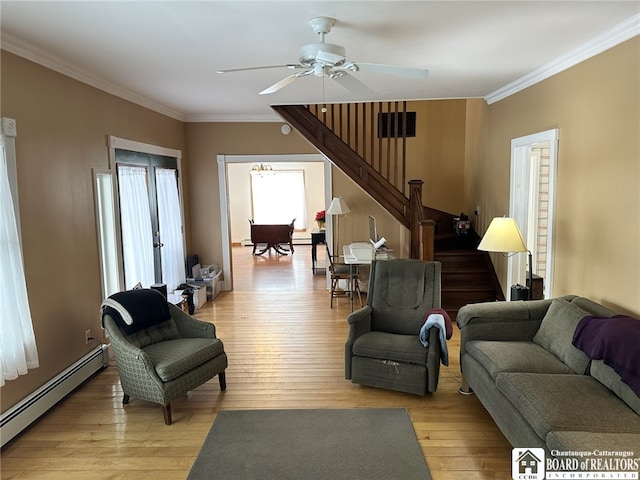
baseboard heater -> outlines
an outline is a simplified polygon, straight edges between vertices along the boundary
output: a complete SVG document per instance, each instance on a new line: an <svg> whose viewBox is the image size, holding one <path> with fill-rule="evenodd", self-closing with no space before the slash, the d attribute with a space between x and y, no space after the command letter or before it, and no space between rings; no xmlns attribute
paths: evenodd
<svg viewBox="0 0 640 480"><path fill-rule="evenodd" d="M95 373L106 366L108 362L108 345L100 345L33 393L5 412L0 415L0 446L3 446L40 417L81 384Z"/></svg>

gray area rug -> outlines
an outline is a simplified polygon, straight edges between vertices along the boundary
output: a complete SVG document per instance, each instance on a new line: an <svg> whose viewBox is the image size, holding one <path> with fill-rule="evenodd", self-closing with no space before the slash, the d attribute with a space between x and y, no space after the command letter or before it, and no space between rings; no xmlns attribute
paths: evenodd
<svg viewBox="0 0 640 480"><path fill-rule="evenodd" d="M315 409L311 410L269 410L223 411L218 414L210 431L188 476L188 480L289 480L358 480L430 480L430 474L407 411L402 409Z"/></svg>

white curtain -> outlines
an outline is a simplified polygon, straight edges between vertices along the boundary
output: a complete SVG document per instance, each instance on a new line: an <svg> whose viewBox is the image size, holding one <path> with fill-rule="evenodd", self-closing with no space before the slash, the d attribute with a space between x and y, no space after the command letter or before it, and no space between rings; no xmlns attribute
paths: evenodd
<svg viewBox="0 0 640 480"><path fill-rule="evenodd" d="M27 369L39 367L39 363L30 310L28 301L22 255L12 197L10 189L4 143L4 139L0 134L0 293L0 304L2 308L0 312L0 353L1 361L0 386L4 385L6 380L12 380L27 373Z"/></svg>
<svg viewBox="0 0 640 480"><path fill-rule="evenodd" d="M158 209L158 218L161 235L160 240L164 245L162 249L162 278L167 287L169 293L175 290L179 284L185 282L185 258L183 244L183 236L180 205L177 184L176 169L164 169L156 168L156 182Z"/></svg>
<svg viewBox="0 0 640 480"><path fill-rule="evenodd" d="M251 181L253 208L253 220L259 224L287 224L296 219L294 226L297 229L305 229L307 225L305 184L304 179L304 172L300 170L275 170L265 174L251 174Z"/></svg>
<svg viewBox="0 0 640 480"><path fill-rule="evenodd" d="M120 210L124 267L125 289L132 289L139 281L145 289L155 283L154 268L153 235L150 214L150 208L146 177L147 172L145 168L132 166L118 165L118 177L120 200Z"/></svg>

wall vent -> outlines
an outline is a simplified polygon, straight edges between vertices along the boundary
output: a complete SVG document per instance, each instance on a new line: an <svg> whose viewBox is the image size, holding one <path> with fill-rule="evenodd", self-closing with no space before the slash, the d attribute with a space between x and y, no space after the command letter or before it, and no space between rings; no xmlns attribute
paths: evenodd
<svg viewBox="0 0 640 480"><path fill-rule="evenodd" d="M378 115L378 138L390 138L415 137L416 133L416 112L380 112Z"/></svg>

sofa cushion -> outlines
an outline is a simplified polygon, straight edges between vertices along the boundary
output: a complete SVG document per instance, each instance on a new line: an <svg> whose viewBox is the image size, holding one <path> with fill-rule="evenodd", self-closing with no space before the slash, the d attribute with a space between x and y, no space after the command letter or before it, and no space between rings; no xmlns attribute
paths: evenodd
<svg viewBox="0 0 640 480"><path fill-rule="evenodd" d="M496 379L496 386L518 410L541 439L545 439L549 432L559 430L603 432L635 433L640 431L640 417L613 393L594 378L584 375L515 373L505 372L498 375Z"/></svg>
<svg viewBox="0 0 640 480"><path fill-rule="evenodd" d="M626 383L622 382L620 375L615 372L612 368L604 363L604 360L593 360L591 364L590 371L591 376L599 381L605 386L611 390L639 415L640 415L640 399Z"/></svg>
<svg viewBox="0 0 640 480"><path fill-rule="evenodd" d="M573 370L562 362L554 355L536 343L523 341L504 341L472 340L465 345L466 351L483 365L494 380L500 372L554 373L573 374Z"/></svg>
<svg viewBox="0 0 640 480"><path fill-rule="evenodd" d="M202 338L182 338L178 339L155 343L148 346L142 349L148 356L161 380L166 382L178 377L188 371L223 353L224 353L223 343L218 339Z"/></svg>
<svg viewBox="0 0 640 480"><path fill-rule="evenodd" d="M359 356L372 358L389 360L397 362L425 365L427 357L428 349L420 343L418 335L403 335L372 331L359 336L354 342L352 350L354 355Z"/></svg>
<svg viewBox="0 0 640 480"><path fill-rule="evenodd" d="M573 334L579 321L590 313L563 299L555 298L552 302L535 335L533 341L554 354L577 373L582 374L586 373L589 365L589 359L587 355L572 345Z"/></svg>

